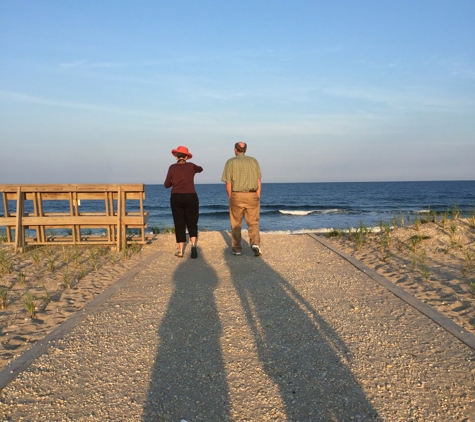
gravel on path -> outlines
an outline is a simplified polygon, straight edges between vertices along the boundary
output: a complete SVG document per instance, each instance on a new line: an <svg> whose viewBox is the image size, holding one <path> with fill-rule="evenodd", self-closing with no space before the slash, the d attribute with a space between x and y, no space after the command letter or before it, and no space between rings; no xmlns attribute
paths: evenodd
<svg viewBox="0 0 475 422"><path fill-rule="evenodd" d="M475 421L475 352L431 320L397 297L340 256L308 236L262 234L263 256L256 258L248 247L241 256L232 256L228 232L205 232L200 234L197 259L190 259L188 249L184 259L173 257L174 236L159 236L155 247L163 252L131 280L115 292L100 308L93 311L61 338L52 342L46 352L0 392L0 415L4 421L348 421Z"/></svg>

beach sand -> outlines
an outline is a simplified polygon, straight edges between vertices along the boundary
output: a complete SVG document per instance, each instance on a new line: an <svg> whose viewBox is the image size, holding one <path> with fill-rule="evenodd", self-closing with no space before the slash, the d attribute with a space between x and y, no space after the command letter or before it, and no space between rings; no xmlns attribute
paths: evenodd
<svg viewBox="0 0 475 422"><path fill-rule="evenodd" d="M430 222L392 227L388 236L383 228L382 232L365 234L363 243L357 242L355 233L348 240L348 234L325 238L339 249L357 259L393 283L449 318L468 331L475 334L475 222L471 219L457 219L453 220Z"/></svg>
<svg viewBox="0 0 475 422"><path fill-rule="evenodd" d="M0 311L0 369L27 349L75 312L79 310L127 271L159 248L165 238L173 238L173 234L161 234L155 236L148 245L137 247L136 253L130 249L128 254L112 252L106 247L47 246L22 254L14 254L12 245L0 244L0 262L10 262L9 274L0 265L0 288L8 288L7 307ZM475 230L468 219L457 219L456 221L436 222L392 228L388 236L384 231L365 234L363 243L358 246L355 233L350 240L347 234L324 238L342 251L354 257L393 283L449 318L468 331L475 334ZM30 318L23 301L26 295L31 295L35 302L36 314L34 318ZM69 279L70 288L65 288L65 277ZM49 269L54 260L54 271Z"/></svg>
<svg viewBox="0 0 475 422"><path fill-rule="evenodd" d="M390 421L471 421L475 412L474 385L474 351L436 323L393 294L361 270L308 235L262 234L263 256L256 259L246 243L241 257L231 255L229 232L205 232L200 234L198 260L190 259L188 249L183 259L174 257L174 235L158 235L153 243L134 256L140 271L126 269L132 262L112 262L90 273L76 285L79 292L100 278L119 279L103 293L117 289L96 307L97 299L66 320L64 326L81 314L81 318L57 339L50 341L45 351L0 392L0 412L5 420L67 421L142 420L193 421L206 420L261 421L321 420ZM31 330L40 324L20 313ZM63 308L85 298L63 301ZM42 321L48 321L42 310L36 317ZM24 326L22 338L31 338ZM5 337L18 336L14 330Z"/></svg>
<svg viewBox="0 0 475 422"><path fill-rule="evenodd" d="M95 297L106 289L125 273L156 250L152 245L135 246L126 252L112 252L108 246L69 246L54 245L36 248L21 254L15 254L11 245L0 243L0 289L7 289L6 307L0 311L0 370L6 365L72 315L80 310ZM28 296L34 300L35 317L31 318L23 300ZM8 266L8 272L4 269Z"/></svg>

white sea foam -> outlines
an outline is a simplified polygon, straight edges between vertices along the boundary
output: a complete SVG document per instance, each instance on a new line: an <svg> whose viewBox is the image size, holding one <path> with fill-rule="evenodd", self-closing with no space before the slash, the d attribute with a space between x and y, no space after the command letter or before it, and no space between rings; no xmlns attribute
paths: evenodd
<svg viewBox="0 0 475 422"><path fill-rule="evenodd" d="M288 215L303 216L310 214L316 211L312 210L308 211L294 210L279 210L280 213Z"/></svg>
<svg viewBox="0 0 475 422"><path fill-rule="evenodd" d="M293 234L294 233L290 230L275 230L269 231L261 230L261 233L264 233L274 235L291 234Z"/></svg>
<svg viewBox="0 0 475 422"><path fill-rule="evenodd" d="M299 234L313 233L318 234L325 234L330 232L334 230L333 228L319 228L307 229L303 228L305 229L287 230L261 230L261 233L264 233L269 235L273 235L290 234L290 235Z"/></svg>
<svg viewBox="0 0 475 422"><path fill-rule="evenodd" d="M342 212L341 210L337 209L327 209L325 210L279 210L279 212L286 215L305 216L313 213L318 214L326 214Z"/></svg>
<svg viewBox="0 0 475 422"><path fill-rule="evenodd" d="M330 232L334 229L332 228L320 228L318 229L303 229L293 230L292 229L291 234L303 234L308 233L325 234Z"/></svg>
<svg viewBox="0 0 475 422"><path fill-rule="evenodd" d="M270 230L272 231L267 231L263 230L262 232L268 234L303 234L307 233L326 234L333 231L335 228L302 228L304 229L288 230L276 231ZM381 232L381 229L378 225L373 227L368 227L369 232L376 233ZM342 232L347 234L350 229L353 232L360 228L357 227L352 227L348 229L338 229ZM390 230L395 229L391 225Z"/></svg>
<svg viewBox="0 0 475 422"><path fill-rule="evenodd" d="M306 228L291 230L260 230L260 232L270 235L295 234L304 234L309 233L322 234L326 234L336 229L329 227L331 228L326 228ZM368 227L369 232L376 233L381 232L381 228L378 226L374 226L372 227ZM348 233L349 229L353 232L360 228L356 227L352 227L348 229L337 229L344 233ZM215 230L221 232L231 233L230 230ZM249 231L245 228L243 228L241 233L246 233ZM390 229L393 230L395 226L390 226Z"/></svg>

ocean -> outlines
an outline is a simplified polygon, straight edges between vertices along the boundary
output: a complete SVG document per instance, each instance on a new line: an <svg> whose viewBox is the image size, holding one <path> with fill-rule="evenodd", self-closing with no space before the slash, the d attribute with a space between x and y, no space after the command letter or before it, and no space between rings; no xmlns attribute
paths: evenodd
<svg viewBox="0 0 475 422"><path fill-rule="evenodd" d="M364 224L369 227L376 227L382 222L391 223L395 217L413 220L416 216L429 210L441 212L459 208L463 216L475 211L475 181L430 181L428 182L358 182L336 183L263 183L261 202L261 230L267 232L277 232L294 233L327 229L346 229ZM223 183L219 184L197 184L196 188L200 202L200 211L199 230L229 230L228 201ZM145 210L150 213L148 227L162 229L174 227L169 203L170 191L161 185L146 185ZM100 211L104 207L102 202L88 201L81 211L95 211L95 205ZM67 211L66 201L51 201L54 208L48 211ZM0 200L0 215L3 215L3 205ZM9 207L16 207L13 202Z"/></svg>
<svg viewBox="0 0 475 422"><path fill-rule="evenodd" d="M260 226L262 231L295 233L323 229L347 229L351 227L357 227L362 223L369 227L377 227L381 221L391 223L394 218L402 216L411 220L422 213L430 210L440 212L451 210L456 206L466 215L475 210L475 181L431 181L429 182L358 182L336 183L263 183L261 199L261 215ZM199 230L229 230L228 201L223 183L195 185L200 201L200 211ZM150 214L149 227L173 227L173 222L169 205L170 190L166 189L161 185L147 185L146 190L146 209Z"/></svg>

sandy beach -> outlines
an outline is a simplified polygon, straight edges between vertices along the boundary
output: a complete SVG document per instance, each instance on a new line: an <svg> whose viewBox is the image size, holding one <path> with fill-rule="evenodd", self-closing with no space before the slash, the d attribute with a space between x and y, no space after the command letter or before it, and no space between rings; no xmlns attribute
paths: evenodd
<svg viewBox="0 0 475 422"><path fill-rule="evenodd" d="M80 310L95 297L106 289L125 273L155 250L152 245L138 246L130 249L125 253L112 252L109 247L93 246L83 246L79 247L55 245L33 249L22 254L14 254L12 245L0 244L0 289L7 290L5 307L0 310L0 369L45 336L69 317ZM25 299L28 295L33 300L35 316L31 316L25 305Z"/></svg>
<svg viewBox="0 0 475 422"><path fill-rule="evenodd" d="M154 237L150 244L129 250L127 254L111 252L107 247L97 247L50 246L15 255L12 247L6 244L0 244L0 262L10 262L9 273L5 272L5 265L0 267L0 288L8 289L7 306L0 311L0 369L92 299L109 286L129 269L155 251L165 237L174 237L170 234L161 234ZM418 227L411 225L392 227L388 239L385 231L363 233L364 241L359 245L355 233L348 239L348 234L341 232L336 236L323 236L342 251L354 257L386 278L449 318L468 331L475 334L475 230L468 218L447 222L444 229L442 222L422 224ZM31 319L25 307L24 297L29 294L35 301L35 317ZM65 286L65 276L69 278L69 287Z"/></svg>
<svg viewBox="0 0 475 422"><path fill-rule="evenodd" d="M174 235L162 234L126 259L118 254L99 252L101 263L93 267L89 252L83 252L81 264L85 274L68 288L64 287L64 270L74 273L74 259L60 267L65 251L60 247L57 255L58 268L50 272L47 258L38 269L30 255L12 256L9 245L1 245L4 255L12 258L13 272L3 275L0 283L13 291L34 291L39 305L34 319L29 317L20 296L1 311L2 365L6 365L70 317L140 263L153 258L138 274L132 277L100 307L84 316L82 321L54 343L2 391L0 408L5 420L132 420L317 420L375 420L400 421L473 420L474 410L475 351L327 248L307 235L263 234L263 257L255 258L249 250L240 257L230 255L228 232L205 232L200 235L198 260L174 258ZM438 223L426 223L417 229L408 226L392 229L387 250L380 248L383 233L367 233L362 245L344 236L326 239L473 333L473 295L465 278L472 274L463 252L473 246L473 230L467 221L458 220L456 232L460 248L455 248L447 231ZM419 256L425 251L428 279L411 263L412 249L403 247L416 232L424 238L414 252ZM44 284L52 298L44 308L41 293ZM19 270L28 275L23 283L18 278Z"/></svg>
<svg viewBox="0 0 475 422"><path fill-rule="evenodd" d="M429 222L393 227L388 231L362 233L363 239L359 241L355 232L348 240L348 233L325 238L341 250L351 255L395 284L448 317L468 331L475 334L475 221L471 219L452 219L445 221Z"/></svg>

